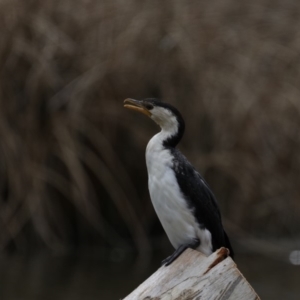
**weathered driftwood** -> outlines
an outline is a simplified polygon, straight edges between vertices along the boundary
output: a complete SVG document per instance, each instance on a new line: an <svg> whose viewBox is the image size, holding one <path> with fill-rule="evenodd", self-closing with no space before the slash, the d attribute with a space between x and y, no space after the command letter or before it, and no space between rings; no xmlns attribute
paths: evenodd
<svg viewBox="0 0 300 300"><path fill-rule="evenodd" d="M228 250L222 247L207 258L199 252L189 249L184 252L180 257L169 266L160 268L150 277L128 296L123 300L171 300L198 299L204 300L208 299L213 300L217 299L219 300L236 299L237 300L260 299L253 289L236 267L236 265L228 255Z"/></svg>

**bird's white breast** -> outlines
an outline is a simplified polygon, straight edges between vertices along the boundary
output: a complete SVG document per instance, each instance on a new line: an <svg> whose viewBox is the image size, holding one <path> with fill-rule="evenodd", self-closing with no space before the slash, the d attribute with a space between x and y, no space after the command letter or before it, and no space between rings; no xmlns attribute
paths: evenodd
<svg viewBox="0 0 300 300"><path fill-rule="evenodd" d="M146 160L148 172L148 183L150 195L154 208L172 245L176 248L183 244L191 242L192 239L199 238L201 243L198 249L202 252L207 255L211 254L212 250L211 239L211 235L209 231L205 229L201 230L196 220L191 209L189 208L185 199L181 192L174 172L172 168L173 163L170 151L162 146L162 141L164 138L162 131L151 139L147 146L146 153Z"/></svg>

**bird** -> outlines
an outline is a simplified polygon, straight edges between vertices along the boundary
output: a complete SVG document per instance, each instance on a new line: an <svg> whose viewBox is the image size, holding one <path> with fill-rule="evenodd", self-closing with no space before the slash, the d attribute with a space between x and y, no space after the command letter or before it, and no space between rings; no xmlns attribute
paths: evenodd
<svg viewBox="0 0 300 300"><path fill-rule="evenodd" d="M223 227L220 210L216 199L209 186L204 179L188 160L176 147L182 138L185 130L185 122L180 112L172 105L155 98L148 98L141 100L137 100L129 98L124 100L124 107L141 113L151 118L162 130L152 137L148 143L146 149L146 163L148 175L148 187L151 200L156 213L171 243L175 249L174 253L162 261L162 265L168 266L174 261L188 248L199 251L208 256L218 249L225 246L229 251L229 255L234 259L234 253L229 239Z"/></svg>

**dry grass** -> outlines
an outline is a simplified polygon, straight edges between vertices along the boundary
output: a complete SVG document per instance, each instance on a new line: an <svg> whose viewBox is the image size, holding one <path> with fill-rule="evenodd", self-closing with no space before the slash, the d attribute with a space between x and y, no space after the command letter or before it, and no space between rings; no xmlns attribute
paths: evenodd
<svg viewBox="0 0 300 300"><path fill-rule="evenodd" d="M300 5L297 0L279 1L256 0L247 5L235 0L193 1L119 1L87 0L37 1L0 0L0 183L1 195L0 220L1 224L0 241L3 249L11 245L22 249L42 242L56 251L83 244L122 247L128 246L129 236L143 257L150 249L148 237L153 235L153 225L156 221L147 192L144 159L145 145L155 129L149 121L122 109L122 102L126 97L139 98L156 96L172 103L181 110L187 121L187 131L180 148L206 177L219 199L228 227L238 236L239 229L254 235L294 237L299 232L300 202L299 176L300 172L300 96L299 83L300 41L299 28Z"/></svg>

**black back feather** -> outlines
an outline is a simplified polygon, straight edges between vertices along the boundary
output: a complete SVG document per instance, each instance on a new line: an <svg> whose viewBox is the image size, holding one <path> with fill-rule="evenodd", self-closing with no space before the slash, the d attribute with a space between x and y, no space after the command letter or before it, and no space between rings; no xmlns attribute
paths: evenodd
<svg viewBox="0 0 300 300"><path fill-rule="evenodd" d="M173 169L176 175L176 178L180 188L191 210L193 211L197 221L202 229L206 228L211 232L212 240L213 252L221 247L227 247L230 251L230 255L233 259L234 254L228 237L223 228L220 211L216 200L211 190L208 185L202 177L179 150L175 148L169 148L173 157Z"/></svg>

